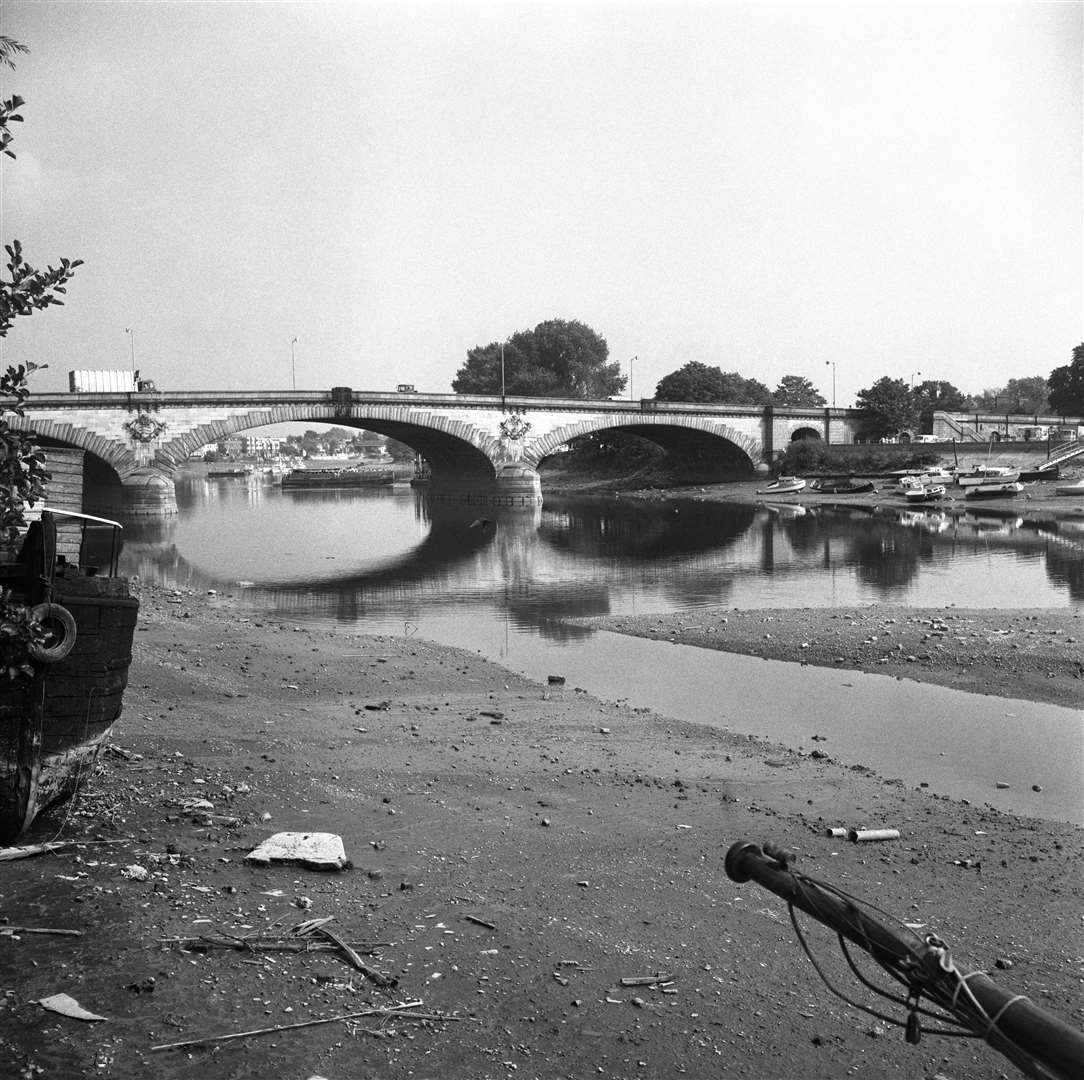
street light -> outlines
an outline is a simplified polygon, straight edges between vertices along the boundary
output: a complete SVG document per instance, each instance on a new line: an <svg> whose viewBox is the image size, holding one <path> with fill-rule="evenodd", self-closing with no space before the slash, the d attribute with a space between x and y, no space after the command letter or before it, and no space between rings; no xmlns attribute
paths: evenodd
<svg viewBox="0 0 1084 1080"><path fill-rule="evenodd" d="M915 372L911 373L910 380L910 389L913 390L914 388L914 381L916 376L920 376L922 374L920 370Z"/></svg>
<svg viewBox="0 0 1084 1080"><path fill-rule="evenodd" d="M295 346L300 339L296 336L291 339L291 363L292 385L292 389L296 391L296 376L295 353Z"/></svg>
<svg viewBox="0 0 1084 1080"><path fill-rule="evenodd" d="M634 399L633 388L633 363L638 360L638 355L635 355L629 358L629 397L630 401Z"/></svg>
<svg viewBox="0 0 1084 1080"><path fill-rule="evenodd" d="M836 406L836 361L826 361L826 366L830 366L832 371L832 408Z"/></svg>
<svg viewBox="0 0 1084 1080"><path fill-rule="evenodd" d="M130 328L125 328L125 333L130 335L131 353L131 366L134 379L135 369L135 358L134 335L134 329Z"/></svg>
<svg viewBox="0 0 1084 1080"><path fill-rule="evenodd" d="M502 407L503 407L506 391L505 353L505 345L510 341L510 337L501 341L500 348L501 382L501 391Z"/></svg>

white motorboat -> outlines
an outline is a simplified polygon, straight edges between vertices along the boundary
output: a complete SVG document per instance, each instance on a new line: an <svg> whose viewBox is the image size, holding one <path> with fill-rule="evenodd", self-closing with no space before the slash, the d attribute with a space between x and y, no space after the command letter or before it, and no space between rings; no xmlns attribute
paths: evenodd
<svg viewBox="0 0 1084 1080"><path fill-rule="evenodd" d="M935 501L945 496L947 491L944 484L921 484L905 489L904 494L908 502L917 503Z"/></svg>
<svg viewBox="0 0 1084 1080"><path fill-rule="evenodd" d="M1020 471L1014 467L979 465L968 471L956 473L956 483L960 486L966 488L993 483L1008 484L1019 480Z"/></svg>
<svg viewBox="0 0 1084 1080"><path fill-rule="evenodd" d="M774 495L800 492L806 488L806 481L800 477L782 475L764 488L756 491L757 495Z"/></svg>

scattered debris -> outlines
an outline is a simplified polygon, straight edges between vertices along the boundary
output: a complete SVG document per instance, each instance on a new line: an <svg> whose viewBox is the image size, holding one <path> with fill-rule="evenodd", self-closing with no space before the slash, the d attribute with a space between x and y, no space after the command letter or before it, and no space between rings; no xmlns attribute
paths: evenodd
<svg viewBox="0 0 1084 1080"><path fill-rule="evenodd" d="M847 834L848 839L853 842L880 841L899 839L901 834L897 829L863 829L851 828Z"/></svg>
<svg viewBox="0 0 1084 1080"><path fill-rule="evenodd" d="M115 744L107 744L104 748L106 753L120 758L127 761L137 761L142 760L142 755L125 749Z"/></svg>
<svg viewBox="0 0 1084 1080"><path fill-rule="evenodd" d="M87 1021L105 1021L106 1017L92 1013L82 1007L76 1000L66 993L59 993L39 1000L38 1004L51 1011L76 1019Z"/></svg>
<svg viewBox="0 0 1084 1080"><path fill-rule="evenodd" d="M464 916L465 920L487 929L493 930L497 929L496 924L492 923L471 915Z"/></svg>
<svg viewBox="0 0 1084 1080"><path fill-rule="evenodd" d="M325 917L299 923L283 934L274 936L268 935L239 936L225 933L218 935L202 935L198 937L161 939L161 944L192 952L203 952L216 948L255 953L260 952L334 952L377 986L390 989L397 985L398 980L366 964L359 955L359 949L371 953L375 945L354 947L328 928L331 918ZM313 940L314 936L324 940Z"/></svg>
<svg viewBox="0 0 1084 1080"><path fill-rule="evenodd" d="M17 934L35 934L69 936L82 936L82 930L55 928L36 928L13 925L0 925L0 936L5 935L9 936Z"/></svg>
<svg viewBox="0 0 1084 1080"><path fill-rule="evenodd" d="M38 844L8 847L0 849L0 861L11 861L26 858L62 849L70 846L68 842L60 841L55 841Z"/></svg>
<svg viewBox="0 0 1084 1080"><path fill-rule="evenodd" d="M621 986L625 987L648 986L653 986L657 984L671 982L674 977L670 974L660 972L653 975L621 977L620 982Z"/></svg>
<svg viewBox="0 0 1084 1080"><path fill-rule="evenodd" d="M267 866L272 863L295 863L311 869L330 870L344 870L352 868L352 864L346 857L341 836L328 833L304 833L284 832L274 834L245 856L245 863Z"/></svg>
<svg viewBox="0 0 1084 1080"><path fill-rule="evenodd" d="M191 797L180 800L178 804L180 809L186 813L193 813L199 811L214 811L214 804L207 799Z"/></svg>
<svg viewBox="0 0 1084 1080"><path fill-rule="evenodd" d="M463 1022L474 1018L436 1013L421 1013L410 1011L422 1005L422 1001L416 1000L387 1008L375 1007L350 1013L285 1025L280 1025L247 1031L151 1046L150 1051L159 1051L204 1045L264 1034L279 1032L371 1016L394 1017L417 1021L444 1022Z"/></svg>

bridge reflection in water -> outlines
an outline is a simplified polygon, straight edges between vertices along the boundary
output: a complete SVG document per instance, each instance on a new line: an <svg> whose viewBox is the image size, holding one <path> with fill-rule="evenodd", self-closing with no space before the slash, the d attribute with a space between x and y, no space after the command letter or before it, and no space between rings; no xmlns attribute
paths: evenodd
<svg viewBox="0 0 1084 1080"><path fill-rule="evenodd" d="M1015 606L1022 595L1030 606L1084 605L1084 520L1027 520L1008 514L922 512L896 507L729 506L690 499L677 502L549 497L544 506L519 512L434 501L418 493L294 493L242 483L194 481L185 488L179 518L131 525L123 558L127 571L167 586L228 594L239 612L260 620L335 626L360 632L418 636L475 650L536 679L557 671L592 692L688 719L801 745L813 729L829 735L840 759L859 762L943 794L991 802L999 808L1074 820L1079 816L1080 741L1078 712L1014 701L1010 716L990 708L990 698L850 671L842 674L600 633L563 621L574 616L646 613L719 607L851 606L883 601L913 606ZM952 713L954 724L927 731L920 722ZM1039 775L1044 790L1041 805L1028 792ZM1009 790L994 790L992 777L1012 783Z"/></svg>
<svg viewBox="0 0 1084 1080"><path fill-rule="evenodd" d="M275 486L190 479L178 490L181 512L177 518L129 523L124 556L126 571L165 585L230 592L250 606L291 619L318 618L370 629L374 623L400 625L440 611L486 612L519 628L564 638L584 633L559 621L571 616L728 606L761 607L860 605L883 600L915 606L1017 606L1024 595L1030 607L1084 603L1084 530L1080 521L869 506L736 505L697 501L547 497L543 507L483 507L432 498L420 492L284 491Z"/></svg>

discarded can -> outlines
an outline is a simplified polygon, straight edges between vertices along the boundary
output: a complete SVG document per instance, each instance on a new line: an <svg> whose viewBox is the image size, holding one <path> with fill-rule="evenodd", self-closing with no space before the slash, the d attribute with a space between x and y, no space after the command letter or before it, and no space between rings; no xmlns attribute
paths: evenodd
<svg viewBox="0 0 1084 1080"><path fill-rule="evenodd" d="M829 837L838 838L842 838L848 836L848 829L841 827L829 827L825 829L825 835Z"/></svg>
<svg viewBox="0 0 1084 1080"><path fill-rule="evenodd" d="M895 829L871 829L863 830L851 828L847 834L849 840L853 842L878 841L897 839L900 837L900 832Z"/></svg>

